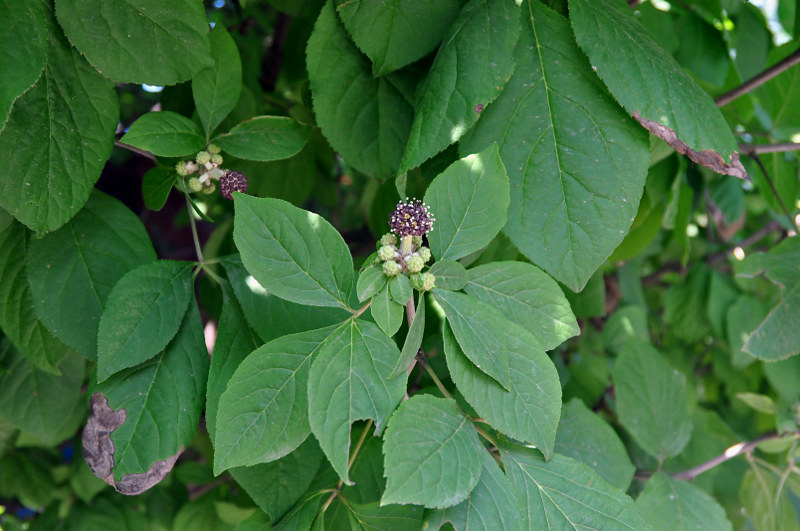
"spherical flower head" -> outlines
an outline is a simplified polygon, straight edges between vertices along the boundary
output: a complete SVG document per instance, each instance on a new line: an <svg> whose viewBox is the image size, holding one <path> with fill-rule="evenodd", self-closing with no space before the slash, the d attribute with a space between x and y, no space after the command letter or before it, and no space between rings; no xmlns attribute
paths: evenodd
<svg viewBox="0 0 800 531"><path fill-rule="evenodd" d="M199 178L195 176L196 177L191 177L188 181L188 188L194 192L200 192L204 187Z"/></svg>
<svg viewBox="0 0 800 531"><path fill-rule="evenodd" d="M211 155L218 154L222 151L221 150L216 144L211 143L206 148L206 152L207 150Z"/></svg>
<svg viewBox="0 0 800 531"><path fill-rule="evenodd" d="M422 283L422 291L429 291L435 287L435 276L430 273L423 273L421 277Z"/></svg>
<svg viewBox="0 0 800 531"><path fill-rule="evenodd" d="M422 236L413 236L412 239L412 245L416 248L421 247L423 242L422 240Z"/></svg>
<svg viewBox="0 0 800 531"><path fill-rule="evenodd" d="M204 194L209 195L215 192L216 190L216 185L212 182L207 186L202 189L204 190L202 190Z"/></svg>
<svg viewBox="0 0 800 531"><path fill-rule="evenodd" d="M435 219L430 212L429 207L419 200L415 199L407 200L399 202L395 210L391 214L389 223L392 231L399 236L421 236L426 234L432 230Z"/></svg>
<svg viewBox="0 0 800 531"><path fill-rule="evenodd" d="M211 157L210 153L206 151L201 151L197 153L195 160L196 160L197 164L202 165L204 165L210 161Z"/></svg>
<svg viewBox="0 0 800 531"><path fill-rule="evenodd" d="M219 154L212 154L210 159L211 163L216 165L218 166L222 164L223 162L223 157Z"/></svg>
<svg viewBox="0 0 800 531"><path fill-rule="evenodd" d="M178 175L182 176L186 176L190 173L187 169L187 162L185 161L180 161L176 164L175 168Z"/></svg>
<svg viewBox="0 0 800 531"><path fill-rule="evenodd" d="M424 263L428 263L432 257L430 249L426 247L419 247L417 251L418 253L422 258L424 262Z"/></svg>
<svg viewBox="0 0 800 531"><path fill-rule="evenodd" d="M425 264L424 260L419 254L415 253L406 259L406 266L407 270L411 273L415 273L420 272L423 268Z"/></svg>
<svg viewBox="0 0 800 531"><path fill-rule="evenodd" d="M390 245L383 245L378 251L377 255L380 260L385 262L386 261L393 261L395 254L395 250L394 246Z"/></svg>
<svg viewBox="0 0 800 531"><path fill-rule="evenodd" d="M220 192L222 196L229 200L233 199L232 193L236 191L245 192L248 186L247 178L242 173L235 171L227 171L219 180L220 188Z"/></svg>
<svg viewBox="0 0 800 531"><path fill-rule="evenodd" d="M391 277L398 275L401 271L401 266L393 261L388 261L383 263L382 270L386 276Z"/></svg>
<svg viewBox="0 0 800 531"><path fill-rule="evenodd" d="M395 235L391 233L387 233L382 236L380 240L380 245L383 246L389 245L391 246L396 245L397 241L397 239Z"/></svg>

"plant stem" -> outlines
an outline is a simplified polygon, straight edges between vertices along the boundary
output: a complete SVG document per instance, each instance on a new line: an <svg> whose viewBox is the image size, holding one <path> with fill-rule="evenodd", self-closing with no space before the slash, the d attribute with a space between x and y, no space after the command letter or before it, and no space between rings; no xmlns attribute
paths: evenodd
<svg viewBox="0 0 800 531"><path fill-rule="evenodd" d="M352 452L348 461L347 468L349 471L362 447L368 433L373 425L373 421L371 418L365 426L363 431ZM332 502L339 494L344 481L340 479L335 487L332 491L330 496L324 504L321 510L324 513Z"/></svg>
<svg viewBox="0 0 800 531"><path fill-rule="evenodd" d="M362 307L357 310L353 311L353 318L357 318L358 317L370 306L372 301L371 300L371 299L365 303Z"/></svg>
<svg viewBox="0 0 800 531"><path fill-rule="evenodd" d="M151 152L129 145L122 142L116 139L113 146L130 151L146 158L150 160L155 162L156 158Z"/></svg>
<svg viewBox="0 0 800 531"><path fill-rule="evenodd" d="M784 143L764 144L739 144L739 149L741 154L750 155L766 153L788 152L793 151L800 151L800 143L790 142L782 142Z"/></svg>
<svg viewBox="0 0 800 531"><path fill-rule="evenodd" d="M416 312L413 294L411 298L406 305L406 314L409 328L409 332L415 318ZM407 369L407 374L411 374L415 366L417 361L417 357L415 357Z"/></svg>
<svg viewBox="0 0 800 531"><path fill-rule="evenodd" d="M746 81L739 86L724 94L715 99L716 106L721 107L731 102L737 98L753 90L786 70L800 61L800 49L794 53L750 79Z"/></svg>
<svg viewBox="0 0 800 531"><path fill-rule="evenodd" d="M418 360L420 364L432 379L439 390L445 398L452 399L452 397L437 376L428 363L422 360Z"/></svg>
<svg viewBox="0 0 800 531"><path fill-rule="evenodd" d="M780 196L775 185L766 168L756 153L752 157L760 168L772 192L779 204L791 227L793 227L796 233L800 233L800 229L797 224L794 217L790 213L786 205Z"/></svg>
<svg viewBox="0 0 800 531"><path fill-rule="evenodd" d="M193 211L190 200L188 195L184 191L184 195L186 202L187 208L187 212L189 219L190 224L195 248L199 263L202 265L204 262L195 221L193 215Z"/></svg>

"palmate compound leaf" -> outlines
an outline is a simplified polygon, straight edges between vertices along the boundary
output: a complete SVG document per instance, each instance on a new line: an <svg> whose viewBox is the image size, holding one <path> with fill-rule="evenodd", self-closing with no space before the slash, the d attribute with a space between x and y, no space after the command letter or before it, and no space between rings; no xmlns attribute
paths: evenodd
<svg viewBox="0 0 800 531"><path fill-rule="evenodd" d="M162 260L142 265L125 274L110 291L99 322L97 358L98 363L97 374L98 381L102 381L120 370L134 366L155 356L172 340L182 323L193 294L192 285L191 263L187 262Z"/></svg>
<svg viewBox="0 0 800 531"><path fill-rule="evenodd" d="M796 238L787 238L768 252L753 254L746 259L737 273L743 276L754 276L762 272L769 280L783 288L780 302L772 309L764 320L750 335L742 349L765 361L777 361L800 353L800 328L794 325L800 303L800 241Z"/></svg>
<svg viewBox="0 0 800 531"><path fill-rule="evenodd" d="M0 137L0 153L4 153L4 168L0 175L0 206L37 233L55 230L76 214L86 202L112 149L119 113L119 102L112 83L96 72L82 56L68 44L48 6L43 8L47 22L48 38L45 44L47 64L35 84L16 100Z"/></svg>
<svg viewBox="0 0 800 531"><path fill-rule="evenodd" d="M640 340L630 339L618 358L613 370L618 415L621 423L643 449L660 461L680 453L689 441L693 427L688 411L686 377L678 371L672 368L653 346Z"/></svg>
<svg viewBox="0 0 800 531"><path fill-rule="evenodd" d="M621 0L569 0L570 19L578 43L611 93L642 125L694 161L720 173L747 178L747 173L739 161L737 144L724 118L712 99L653 38L637 19L629 5Z"/></svg>
<svg viewBox="0 0 800 531"><path fill-rule="evenodd" d="M167 2L148 0L129 0L125 2L105 2L101 0L56 0L56 12L59 22L70 40L99 72L115 81L127 83L147 83L155 85L172 85L189 79L198 71L212 65L208 35L209 28L203 3L198 0L174 0Z"/></svg>
<svg viewBox="0 0 800 531"><path fill-rule="evenodd" d="M30 238L28 249L27 272L34 307L38 316L50 332L90 360L97 358L97 330L106 300L115 284L130 270L157 259L145 227L137 216L119 201L98 191L94 191L83 209L62 228L42 238Z"/></svg>
<svg viewBox="0 0 800 531"><path fill-rule="evenodd" d="M216 424L214 473L218 474L230 467L252 465L276 460L288 454L300 445L310 434L308 389L309 375L312 359L333 339L332 332L340 330L334 326L278 338L258 348L245 358L230 378L225 392L220 397Z"/></svg>
<svg viewBox="0 0 800 531"><path fill-rule="evenodd" d="M523 518L517 507L518 502L508 479L489 452L482 452L483 470L478 483L466 500L455 506L442 510L429 511L426 515L424 529L440 529L446 522L450 522L458 531L493 531L502 529L504 531L523 531Z"/></svg>
<svg viewBox="0 0 800 531"><path fill-rule="evenodd" d="M350 319L337 328L327 339L312 361L308 382L308 410L311 429L334 469L345 482L349 485L348 466L351 424L358 420L373 419L377 433L382 432L390 415L403 397L406 389L406 376L389 377L400 354L397 345L373 323Z"/></svg>
<svg viewBox="0 0 800 531"><path fill-rule="evenodd" d="M646 177L649 157L647 135L617 104L606 91L572 38L568 21L539 2L526 0L521 34L515 50L516 69L501 95L483 111L474 129L462 138L460 153L476 153L497 140L511 185L508 222L503 230L526 257L574 291L579 291L622 240L635 218Z"/></svg>
<svg viewBox="0 0 800 531"><path fill-rule="evenodd" d="M102 476L95 467L94 472L102 477L112 474L119 490L125 489L129 481L135 483L134 478L123 475L144 474L157 462L168 462L188 446L196 430L205 401L205 390L209 364L200 315L196 305L192 302L176 335L161 353L140 365L115 374L89 390L96 395L106 397L109 407L124 421L111 432L113 467L102 471ZM86 432L84 432L84 451L86 451Z"/></svg>
<svg viewBox="0 0 800 531"><path fill-rule="evenodd" d="M518 501L518 509L523 516L523 528L540 530L573 529L623 530L642 531L650 529L649 525L642 519L632 499L621 490L609 484L587 466L570 458L556 454L546 462L537 451L516 445L502 444L500 450L503 463Z"/></svg>
<svg viewBox="0 0 800 531"><path fill-rule="evenodd" d="M548 460L552 456L561 409L561 388L555 366L530 334L514 323L506 322L504 329L507 339L504 345L508 356L510 383L508 391L477 369L464 354L453 334L450 326L446 325L443 333L445 354L449 371L457 388L481 417L498 430L515 439L536 445Z"/></svg>
<svg viewBox="0 0 800 531"><path fill-rule="evenodd" d="M316 120L331 145L346 161L365 174L377 177L392 177L397 171L411 125L413 110L406 94L414 94L413 81L403 72L392 73L379 78L373 78L369 60L359 52L336 15L333 0L328 0L323 7L307 45L307 64Z"/></svg>
<svg viewBox="0 0 800 531"><path fill-rule="evenodd" d="M567 339L579 333L578 325L567 300L556 282L536 266L522 262L495 262L473 268L468 271L468 281L464 289L470 295L497 308L507 318L532 333L544 350L551 350Z"/></svg>
<svg viewBox="0 0 800 531"><path fill-rule="evenodd" d="M458 408L455 401L426 395L417 395L403 402L391 418L384 439L384 467L387 484L381 500L382 505L394 503L423 505L430 508L446 508L462 502L477 485L483 468L482 454L486 452L478 438L478 433L471 421Z"/></svg>
<svg viewBox="0 0 800 531"><path fill-rule="evenodd" d="M519 7L516 3L502 0L470 0L463 8L445 36L417 101L413 122L401 164L401 171L414 168L458 140L478 119L483 108L499 96L514 69L514 59L512 51L520 33L519 19L520 15Z"/></svg>
<svg viewBox="0 0 800 531"><path fill-rule="evenodd" d="M279 297L301 304L348 308L348 303L353 284L353 264L349 250L341 236L328 222L318 215L295 207L285 201L267 198L261 199L235 193L235 205L234 240L240 252L244 266L262 286Z"/></svg>
<svg viewBox="0 0 800 531"><path fill-rule="evenodd" d="M434 231L430 232L427 236L432 255L437 259L457 260L488 245L506 223L508 206L510 201L508 178L495 143L480 153L468 156L454 163L432 181L425 194L424 201L430 208L436 219Z"/></svg>
<svg viewBox="0 0 800 531"><path fill-rule="evenodd" d="M39 77L45 65L46 24L43 4L37 0L22 0L15 2L5 2L0 5L0 20L4 21L0 34L0 56L6 72L13 72L13 75L0 76L0 130L1 132L14 102L22 93L33 85Z"/></svg>
<svg viewBox="0 0 800 531"><path fill-rule="evenodd" d="M676 480L663 473L657 473L648 480L644 490L635 501L640 513L644 515L655 531L667 531L677 529L701 529L709 531L728 531L733 529L726 516L725 511L713 497L698 487L686 481Z"/></svg>
<svg viewBox="0 0 800 531"><path fill-rule="evenodd" d="M443 0L419 2L406 2L402 0L392 0L378 3L367 1L336 0L336 7L339 17L355 43L372 60L374 76L381 76L411 63L423 57L435 49L459 12L463 2L459 0Z"/></svg>

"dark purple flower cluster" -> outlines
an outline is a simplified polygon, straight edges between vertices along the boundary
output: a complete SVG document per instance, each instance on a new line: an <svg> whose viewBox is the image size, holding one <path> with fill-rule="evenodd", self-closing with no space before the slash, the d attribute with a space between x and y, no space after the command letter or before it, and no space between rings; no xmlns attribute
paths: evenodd
<svg viewBox="0 0 800 531"><path fill-rule="evenodd" d="M389 224L392 231L399 236L423 236L432 230L435 219L430 212L429 207L419 200L406 198L406 201L400 201L395 210L391 213Z"/></svg>
<svg viewBox="0 0 800 531"><path fill-rule="evenodd" d="M229 200L233 199L232 193L235 191L244 192L247 190L248 182L244 174L236 171L227 171L219 180L220 190L220 194L225 198Z"/></svg>

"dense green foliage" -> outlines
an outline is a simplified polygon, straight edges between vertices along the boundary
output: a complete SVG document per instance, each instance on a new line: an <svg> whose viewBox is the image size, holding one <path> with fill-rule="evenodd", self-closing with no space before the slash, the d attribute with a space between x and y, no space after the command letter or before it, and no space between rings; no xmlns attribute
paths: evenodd
<svg viewBox="0 0 800 531"><path fill-rule="evenodd" d="M18 0L0 2L0 153L6 165L0 175L0 529L68 530L453 529L775 529L800 530L800 237L800 66L800 9L793 0L780 0L768 13L742 0L256 0L180 1Z"/></svg>

